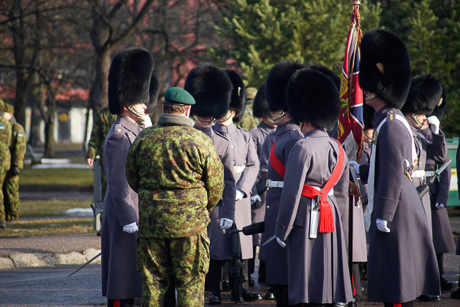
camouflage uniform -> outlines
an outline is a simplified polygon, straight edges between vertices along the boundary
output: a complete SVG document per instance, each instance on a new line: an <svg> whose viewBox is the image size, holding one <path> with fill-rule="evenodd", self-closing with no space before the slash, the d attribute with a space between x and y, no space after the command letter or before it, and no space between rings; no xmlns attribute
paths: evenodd
<svg viewBox="0 0 460 307"><path fill-rule="evenodd" d="M108 105L99 111L96 116L88 145L87 156L85 157L95 160L98 155L99 157L99 164L103 170L103 148L105 139L115 121L118 116L111 114ZM107 180L104 172L101 172L102 198L105 194L107 189Z"/></svg>
<svg viewBox="0 0 460 307"><path fill-rule="evenodd" d="M236 125L243 128L248 131L257 126L259 123L258 119L256 119L253 115L252 110L247 106L246 105L242 120L238 123Z"/></svg>
<svg viewBox="0 0 460 307"><path fill-rule="evenodd" d="M11 159L9 147L10 146L12 131L11 125L8 120L3 117L3 111L0 111L0 156L1 160L0 171L0 185L3 186L4 180L7 172L10 168L10 159ZM3 204L4 202L4 198L3 189L0 189L0 206L0 223L5 223L5 213Z"/></svg>
<svg viewBox="0 0 460 307"><path fill-rule="evenodd" d="M11 162L11 166L9 170L6 174L5 180L3 184L4 203L5 209L6 220L18 220L20 207L19 204L19 171L23 169L25 153L26 153L26 140L24 128L13 118L10 121L12 129L12 134L10 148Z"/></svg>
<svg viewBox="0 0 460 307"><path fill-rule="evenodd" d="M129 151L126 170L129 184L139 195L139 224L138 269L143 273L143 306L162 306L171 273L175 274L175 285L178 293L177 302L178 306L204 306L204 283L209 264L209 241L206 228L210 221L209 214L221 198L224 186L224 174L222 165L210 138L200 131L192 127L192 121L182 116L166 114L161 116L154 127L146 129L139 135Z"/></svg>

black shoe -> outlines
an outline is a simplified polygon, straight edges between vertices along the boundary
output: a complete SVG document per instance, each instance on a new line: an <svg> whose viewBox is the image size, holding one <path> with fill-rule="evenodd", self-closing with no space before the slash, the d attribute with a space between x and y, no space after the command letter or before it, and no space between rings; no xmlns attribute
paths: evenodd
<svg viewBox="0 0 460 307"><path fill-rule="evenodd" d="M243 289L242 292L242 296L244 300L248 302L258 300L262 300L262 296L258 293L254 293L246 289Z"/></svg>
<svg viewBox="0 0 460 307"><path fill-rule="evenodd" d="M272 292L268 291L264 296L264 300L276 300L275 294Z"/></svg>
<svg viewBox="0 0 460 307"><path fill-rule="evenodd" d="M338 302L333 305L336 307L344 307L348 306L348 303L342 302Z"/></svg>
<svg viewBox="0 0 460 307"><path fill-rule="evenodd" d="M252 287L253 286L255 285L255 281L249 274L248 277L248 285Z"/></svg>
<svg viewBox="0 0 460 307"><path fill-rule="evenodd" d="M443 277L442 276L440 281L441 285L441 289L444 290L452 290L454 286L454 284Z"/></svg>
<svg viewBox="0 0 460 307"><path fill-rule="evenodd" d="M460 299L460 287L458 288L451 292L451 293L450 297L454 299Z"/></svg>
<svg viewBox="0 0 460 307"><path fill-rule="evenodd" d="M6 223L4 222L0 222L0 229L6 229Z"/></svg>
<svg viewBox="0 0 460 307"><path fill-rule="evenodd" d="M417 297L418 300L426 302L433 302L438 301L440 300L440 296L436 295L430 295L424 294Z"/></svg>
<svg viewBox="0 0 460 307"><path fill-rule="evenodd" d="M209 305L214 305L221 304L221 299L219 294L217 293L212 293L212 294L209 298Z"/></svg>
<svg viewBox="0 0 460 307"><path fill-rule="evenodd" d="M227 292L225 291L230 291L230 282L228 280L224 280L223 282L222 280L222 291Z"/></svg>

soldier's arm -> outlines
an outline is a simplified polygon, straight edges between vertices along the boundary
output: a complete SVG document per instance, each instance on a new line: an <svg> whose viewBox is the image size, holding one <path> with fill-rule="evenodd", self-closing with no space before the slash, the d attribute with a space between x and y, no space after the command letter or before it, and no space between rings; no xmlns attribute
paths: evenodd
<svg viewBox="0 0 460 307"><path fill-rule="evenodd" d="M91 132L90 139L88 143L87 158L89 158L94 160L96 158L97 154L101 152L101 146L103 146L103 144L104 140L101 140L101 128L103 123L102 122L100 114L98 113Z"/></svg>
<svg viewBox="0 0 460 307"><path fill-rule="evenodd" d="M210 139L206 147L208 152L205 158L203 170L204 168L205 172L203 178L203 179L208 195L208 201L207 208L210 213L215 206L216 206L222 196L224 188L224 169L221 161L212 144Z"/></svg>
<svg viewBox="0 0 460 307"><path fill-rule="evenodd" d="M250 197L251 190L257 178L258 173L259 169L259 160L257 155L257 151L253 140L250 134L247 140L248 144L248 152L246 158L246 166L244 171L237 183L237 189L241 191L246 194L246 197Z"/></svg>
<svg viewBox="0 0 460 307"><path fill-rule="evenodd" d="M432 142L427 142L427 156L433 159L434 161L439 162L448 161L449 157L444 133L440 130L439 133L440 134L432 133Z"/></svg>
<svg viewBox="0 0 460 307"><path fill-rule="evenodd" d="M24 129L20 124L16 123L15 122L14 129L14 140L12 144L14 147L11 153L11 165L12 167L16 167L19 169L23 169L24 164L24 160L26 152L26 138L25 134Z"/></svg>
<svg viewBox="0 0 460 307"><path fill-rule="evenodd" d="M126 164L126 177L129 185L134 191L138 193L140 179L139 175L139 171L136 164L138 147L140 142L138 138L137 138L129 149Z"/></svg>

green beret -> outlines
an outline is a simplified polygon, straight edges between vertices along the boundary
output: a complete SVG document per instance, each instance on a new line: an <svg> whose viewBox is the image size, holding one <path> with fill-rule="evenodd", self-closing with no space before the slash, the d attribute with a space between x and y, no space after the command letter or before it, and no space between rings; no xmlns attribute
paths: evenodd
<svg viewBox="0 0 460 307"><path fill-rule="evenodd" d="M191 94L185 90L181 88L177 87L171 87L165 92L164 97L164 103L167 104L178 104L189 105L193 105L195 104L195 100Z"/></svg>
<svg viewBox="0 0 460 307"><path fill-rule="evenodd" d="M13 105L6 103L5 104L4 111L7 113L14 113L14 109Z"/></svg>

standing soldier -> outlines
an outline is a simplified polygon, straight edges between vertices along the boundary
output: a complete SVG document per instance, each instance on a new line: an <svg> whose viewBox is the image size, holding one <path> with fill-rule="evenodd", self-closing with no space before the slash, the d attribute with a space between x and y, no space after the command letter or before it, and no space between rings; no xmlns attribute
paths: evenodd
<svg viewBox="0 0 460 307"><path fill-rule="evenodd" d="M384 302L384 306L413 306L413 301L420 295L424 293L439 295L440 287L435 253L428 224L420 198L411 180L412 165L415 160L415 147L410 127L399 109L402 107L407 97L411 81L411 71L409 54L405 45L401 39L392 33L381 29L375 29L364 33L361 42L361 65L359 82L365 96L365 103L374 108L375 112L374 120L375 130L368 178L368 209L365 216L366 227L370 227L368 267L368 300L372 302ZM360 171L363 180L364 171ZM366 168L361 165L360 170Z"/></svg>
<svg viewBox="0 0 460 307"><path fill-rule="evenodd" d="M234 70L226 69L225 71L228 75L233 85L230 105L229 110L225 116L219 119L217 123L213 126L216 130L226 135L230 143L230 147L233 152L234 164L234 174L236 183L235 226L240 230L244 227L251 224L251 207L250 202L251 190L256 180L259 167L259 163L255 146L251 134L247 131L235 125L234 122L239 122L243 116L245 101L245 88L241 78ZM246 236L240 232L239 236L241 248L241 259L245 260L253 258L252 236ZM232 301L239 301L243 300L250 301L261 299L260 294L251 292L247 289L243 289L241 298L232 290ZM241 281L233 281L237 284Z"/></svg>
<svg viewBox="0 0 460 307"><path fill-rule="evenodd" d="M11 165L10 162L11 157L9 148L11 141L12 133L12 129L11 125L7 119L3 117L3 114L5 106L3 100L0 99L0 186L4 187L3 185L7 171L9 170ZM3 189L0 189L0 229L6 229L6 222L4 202L4 196Z"/></svg>
<svg viewBox="0 0 460 307"><path fill-rule="evenodd" d="M210 221L209 215L221 197L224 187L224 173L222 164L210 138L193 127L193 123L189 118L191 105L195 104L194 98L184 89L173 87L166 91L164 96L163 113L155 126L144 130L130 148L127 163L127 176L130 186L139 194L139 212L140 216L139 227L138 267L143 277L143 306L163 306L163 301L169 285L170 276L174 275L178 306L203 306L205 277L209 267L209 240L207 234L207 227Z"/></svg>
<svg viewBox="0 0 460 307"><path fill-rule="evenodd" d="M135 298L142 297L141 273L136 269L138 229L137 223L139 218L138 201L138 194L129 187L126 175L126 161L129 149L142 129L140 125L148 104L156 99L157 94L156 89L152 84L156 84L156 78L153 72L153 58L149 51L139 48L131 48L120 52L115 56L111 64L108 77L108 95L110 112L117 115L117 119L106 137L104 148L104 168L107 178L107 192L105 198L101 241L102 263L102 294L108 298L108 306L132 306Z"/></svg>
<svg viewBox="0 0 460 307"><path fill-rule="evenodd" d="M263 83L258 90L253 103L253 115L261 120L257 127L253 128L249 131L252 135L256 147L260 165L259 173L256 182L253 186L251 200L251 207L253 214L252 222L256 223L264 221L264 219L266 208L266 179L269 151L263 154L262 151L264 141L268 134L275 131L276 127L270 119L266 91L266 83ZM259 245L260 247L261 234L259 233L253 235L253 258L249 260L248 275L248 280L250 285L254 285L255 283L250 274L254 273L256 250ZM261 260L259 267L259 277L265 278L265 261ZM266 297L269 298L273 299L273 297Z"/></svg>
<svg viewBox="0 0 460 307"><path fill-rule="evenodd" d="M348 201L349 172L348 159L340 143L328 136L326 129L331 129L337 121L340 109L339 96L337 88L329 77L315 69L305 68L294 73L289 82L286 99L289 112L301 125L301 130L305 137L294 145L287 161L284 182L275 231L277 240L280 246L288 250L288 286L289 306L303 306L303 303L318 305L352 301L353 295L348 265L347 244L349 206Z"/></svg>
<svg viewBox="0 0 460 307"><path fill-rule="evenodd" d="M7 221L18 220L20 211L19 194L19 174L21 169L22 171L24 164L24 159L26 151L26 140L24 128L18 123L16 121L13 115L14 113L14 107L9 104L5 104L4 117L10 122L12 129L12 137L10 146L11 166L6 175L3 185L4 202L6 219Z"/></svg>
<svg viewBox="0 0 460 307"><path fill-rule="evenodd" d="M288 306L288 292L287 250L282 248L275 242L268 242L275 234L276 219L278 214L281 196L284 184L284 167L287 163L290 152L295 143L303 137L298 123L289 112L285 99L286 95L286 91L289 79L298 69L305 68L300 64L288 61L283 61L273 66L270 71L266 83L267 88L266 90L271 119L277 127L275 134L275 140L270 150L267 178L266 211L264 219L265 227L265 231L262 236L261 244L266 244L261 247L266 263L266 283L275 288L275 295L277 302L277 306ZM265 143L270 142L270 138L266 138ZM264 143L264 148L267 148Z"/></svg>
<svg viewBox="0 0 460 307"><path fill-rule="evenodd" d="M221 291L222 269L225 263L232 260L231 241L231 234L228 229L232 226L235 215L236 182L233 172L233 155L228 138L219 131L214 131L212 127L218 118L225 116L228 112L233 86L227 74L221 69L210 64L201 64L191 70L186 79L184 87L196 100L190 111L195 121L195 128L203 132L211 138L215 149L224 167L224 180L225 186L222 197L210 215L211 220L208 229L208 235L210 239L210 264L207 282L211 293L209 300L210 305L221 304Z"/></svg>

